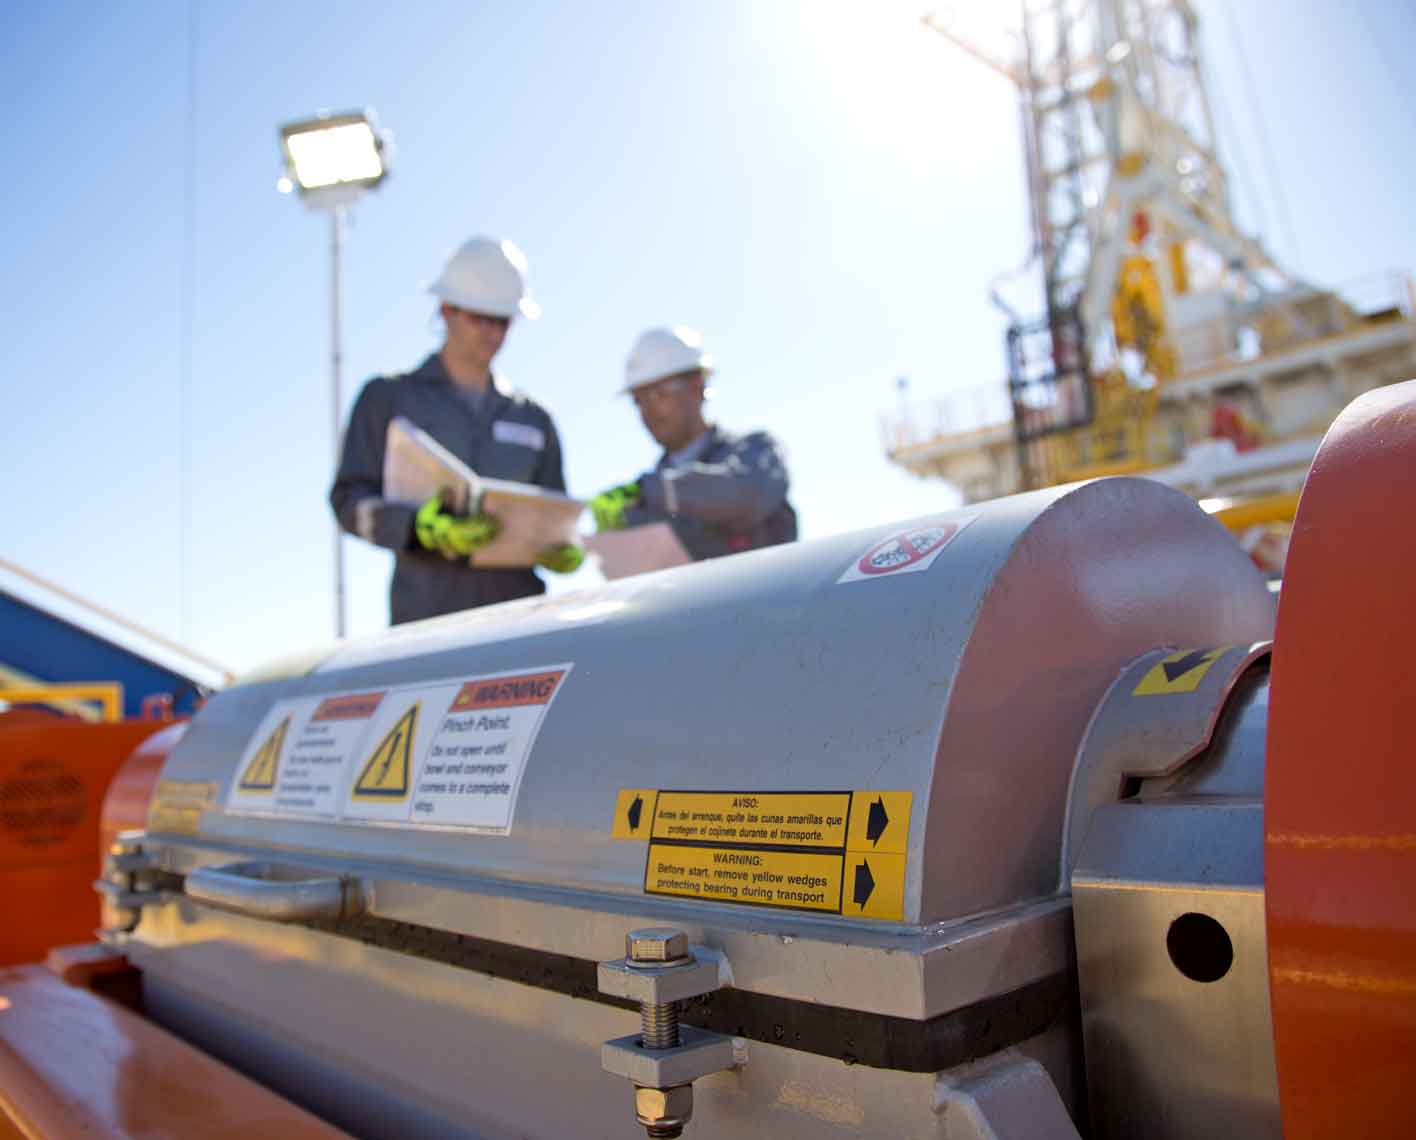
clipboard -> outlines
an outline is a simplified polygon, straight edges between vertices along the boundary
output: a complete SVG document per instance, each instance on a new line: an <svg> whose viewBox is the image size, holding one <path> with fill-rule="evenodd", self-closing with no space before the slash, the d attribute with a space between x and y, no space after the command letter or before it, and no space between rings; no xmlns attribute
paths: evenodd
<svg viewBox="0 0 1416 1140"><path fill-rule="evenodd" d="M585 502L535 485L482 477L406 417L394 416L387 429L383 478L384 498L417 507L436 494L442 494L449 510L455 514L487 513L499 521L502 529L492 542L472 554L468 564L478 568L524 568L534 565L537 557L548 548L570 543L580 544L577 524Z"/></svg>
<svg viewBox="0 0 1416 1140"><path fill-rule="evenodd" d="M587 550L599 558L602 573L611 580L686 564L692 560L669 523L659 522L621 530L598 533L584 539Z"/></svg>

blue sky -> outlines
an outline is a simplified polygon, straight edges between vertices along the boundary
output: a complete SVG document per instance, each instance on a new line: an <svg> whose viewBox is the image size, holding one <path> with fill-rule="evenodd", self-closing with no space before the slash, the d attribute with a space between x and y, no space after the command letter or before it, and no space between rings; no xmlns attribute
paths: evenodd
<svg viewBox="0 0 1416 1140"><path fill-rule="evenodd" d="M642 3L197 4L149 0L130 4L16 3L5 9L0 92L11 118L0 234L6 421L0 475L7 492L0 555L239 669L326 639L330 632L328 235L324 219L276 192L278 125L321 108L374 107L398 140L393 177L357 207L345 257L346 402L367 375L409 368L436 344L425 286L453 246L476 232L512 237L527 252L544 319L514 327L499 366L551 409L561 428L572 492L587 496L650 465L656 452L627 404L613 397L627 349L644 326L677 321L702 327L720 364L714 415L731 428L768 427L786 442L806 538L952 506L953 491L894 471L883 458L876 418L896 405L895 377L908 375L915 398L995 390L1002 377L1002 322L987 300L988 283L1027 252L1016 100L1009 85L918 24L918 4L760 0ZM1416 39L1416 8L1366 0L1347 6L1288 0L1281 21L1259 0L1198 4L1239 216L1290 268L1327 285L1416 264L1416 219L1409 205L1416 126L1416 79L1400 62ZM370 632L385 624L388 556L348 540L351 631Z"/></svg>

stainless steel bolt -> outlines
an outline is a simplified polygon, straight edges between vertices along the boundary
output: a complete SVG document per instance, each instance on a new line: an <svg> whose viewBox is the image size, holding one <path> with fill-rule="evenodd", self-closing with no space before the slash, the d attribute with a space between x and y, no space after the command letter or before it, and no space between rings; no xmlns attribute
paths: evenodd
<svg viewBox="0 0 1416 1140"><path fill-rule="evenodd" d="M688 958L688 941L685 933L675 928L661 927L643 929L629 932L626 936L626 957L630 962L643 965L664 965Z"/></svg>
<svg viewBox="0 0 1416 1140"><path fill-rule="evenodd" d="M692 1083L663 1089L636 1086L636 1119L645 1128L648 1140L671 1140L681 1135L692 1114ZM686 933L674 928L650 928L630 932L626 937L626 960L630 965L648 969L690 965L694 960L690 953ZM641 1002L641 1046L646 1049L658 1050L676 1048L680 1042L678 1009L676 1003L647 1002Z"/></svg>
<svg viewBox="0 0 1416 1140"><path fill-rule="evenodd" d="M689 954L686 934L674 928L650 928L629 932L626 937L626 959L633 965L652 967L685 965L694 961ZM673 1048L679 1044L679 1022L677 1006L673 1003L641 1002L641 1035L643 1048L655 1050Z"/></svg>

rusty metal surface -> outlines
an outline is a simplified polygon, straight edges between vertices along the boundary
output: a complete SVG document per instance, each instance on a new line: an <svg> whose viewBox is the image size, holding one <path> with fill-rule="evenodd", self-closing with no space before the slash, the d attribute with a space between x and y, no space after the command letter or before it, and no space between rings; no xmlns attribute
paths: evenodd
<svg viewBox="0 0 1416 1140"><path fill-rule="evenodd" d="M1364 394L1336 420L1317 456L1300 502L1282 591L1273 666L1265 820L1266 897L1273 1015L1285 1134L1291 1140L1340 1135L1355 1140L1416 1135L1416 1100L1410 1080L1416 1049L1416 782L1411 715L1416 706L1416 671L1410 662L1416 633L1412 586L1416 555L1416 381Z"/></svg>

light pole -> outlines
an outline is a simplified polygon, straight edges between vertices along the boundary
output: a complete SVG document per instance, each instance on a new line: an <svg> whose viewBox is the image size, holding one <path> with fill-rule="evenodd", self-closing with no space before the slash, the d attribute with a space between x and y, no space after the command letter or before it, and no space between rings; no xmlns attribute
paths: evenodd
<svg viewBox="0 0 1416 1140"><path fill-rule="evenodd" d="M330 216L332 437L335 466L339 461L342 408L341 256L347 211L365 191L377 185L386 177L392 139L379 129L371 110L334 114L325 113L283 126L279 131L286 172L277 185L284 194L297 188L306 207L326 212ZM334 527L335 629L337 638L345 637L345 583L342 535L337 520Z"/></svg>

